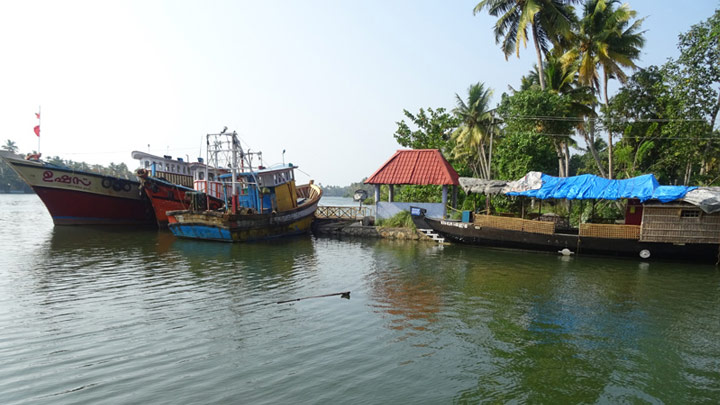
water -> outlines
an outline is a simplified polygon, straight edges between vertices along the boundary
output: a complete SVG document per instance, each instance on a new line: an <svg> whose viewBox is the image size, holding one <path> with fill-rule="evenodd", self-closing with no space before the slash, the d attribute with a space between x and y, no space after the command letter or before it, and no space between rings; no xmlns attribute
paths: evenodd
<svg viewBox="0 0 720 405"><path fill-rule="evenodd" d="M270 404L287 403L581 403L718 403L720 397L720 274L714 266L657 263L525 253L458 246L439 247L423 243L302 237L279 241L238 245L178 240L165 231L54 227L41 202L33 195L0 195L0 403L9 404L151 403L155 404L234 403ZM332 297L277 304L279 300L352 290L350 300Z"/></svg>

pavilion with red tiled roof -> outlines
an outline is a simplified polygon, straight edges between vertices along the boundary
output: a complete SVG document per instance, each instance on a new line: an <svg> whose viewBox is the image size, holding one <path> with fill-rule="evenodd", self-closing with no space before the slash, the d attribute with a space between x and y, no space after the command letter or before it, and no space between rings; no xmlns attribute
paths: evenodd
<svg viewBox="0 0 720 405"><path fill-rule="evenodd" d="M380 185L389 185L389 203L394 201L394 185L443 185L443 216L445 212L444 208L447 203L448 186L459 186L459 177L457 173L437 149L419 149L417 150L399 150L365 181L365 184L375 184L376 208L380 198Z"/></svg>

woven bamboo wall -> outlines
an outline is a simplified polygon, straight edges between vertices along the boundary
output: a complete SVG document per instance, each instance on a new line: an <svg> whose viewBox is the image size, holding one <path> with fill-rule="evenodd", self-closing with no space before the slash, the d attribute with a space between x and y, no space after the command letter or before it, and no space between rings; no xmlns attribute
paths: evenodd
<svg viewBox="0 0 720 405"><path fill-rule="evenodd" d="M579 236L584 237L615 238L613 239L639 239L640 235L640 226L636 225L597 224L582 223L579 228Z"/></svg>
<svg viewBox="0 0 720 405"><path fill-rule="evenodd" d="M510 230L522 231L534 233L549 234L553 234L555 230L555 224L552 222L545 222L513 218L484 215L476 215L474 221L475 225L492 228Z"/></svg>
<svg viewBox="0 0 720 405"><path fill-rule="evenodd" d="M689 205L656 206L647 204L644 208L640 240L650 242L683 243L720 243L720 214L705 214L696 207ZM684 217L693 211L699 211L698 217Z"/></svg>

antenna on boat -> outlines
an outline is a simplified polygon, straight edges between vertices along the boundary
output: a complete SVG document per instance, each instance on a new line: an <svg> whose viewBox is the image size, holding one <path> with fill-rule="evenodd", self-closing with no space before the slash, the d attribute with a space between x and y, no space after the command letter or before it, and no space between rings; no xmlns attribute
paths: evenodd
<svg viewBox="0 0 720 405"><path fill-rule="evenodd" d="M283 148L282 154L282 158L283 166L285 166L285 160L284 158L286 150L284 149Z"/></svg>

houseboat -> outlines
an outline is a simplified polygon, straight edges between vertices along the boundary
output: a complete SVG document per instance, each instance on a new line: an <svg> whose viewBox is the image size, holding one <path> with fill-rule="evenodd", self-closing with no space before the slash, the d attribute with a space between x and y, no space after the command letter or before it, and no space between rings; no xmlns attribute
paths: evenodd
<svg viewBox="0 0 720 405"><path fill-rule="evenodd" d="M558 252L566 255L583 254L637 257L644 259L667 259L717 263L720 256L720 188L710 187L661 186L652 174L624 180L610 180L591 175L559 178L531 171L522 180L501 184L505 182L461 178L461 186L469 193L503 194L527 200L532 198L538 203L544 200L588 200L592 203L599 200L626 200L624 223L616 224L582 223L576 228L569 227L569 221L553 215L543 215L533 219L526 219L524 211L520 218L481 214L467 215L460 221L426 217L422 209L416 208L411 209L412 218L418 229L432 231L451 241L486 246Z"/></svg>

